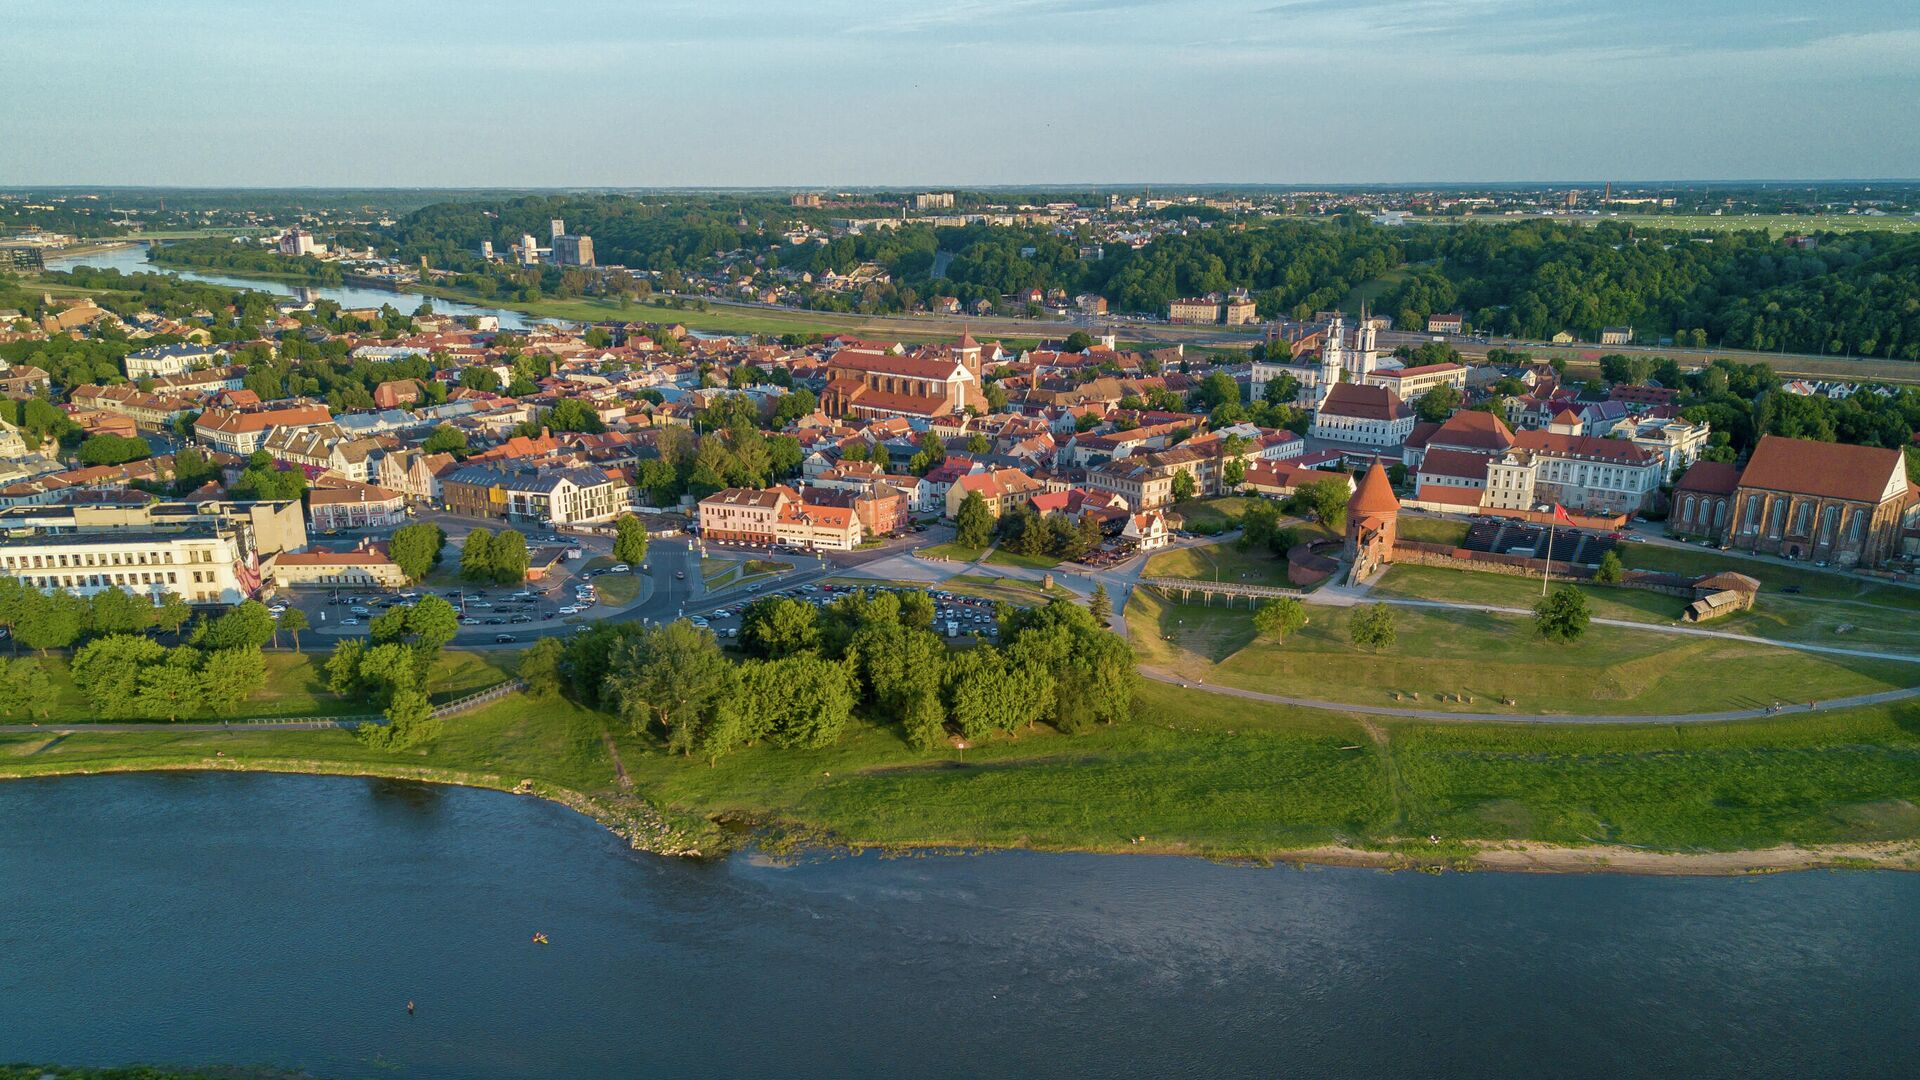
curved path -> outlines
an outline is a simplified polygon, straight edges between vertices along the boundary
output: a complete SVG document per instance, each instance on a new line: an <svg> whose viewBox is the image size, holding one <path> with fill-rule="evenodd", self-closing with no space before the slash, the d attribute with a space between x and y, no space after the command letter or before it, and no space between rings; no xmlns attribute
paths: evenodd
<svg viewBox="0 0 1920 1080"><path fill-rule="evenodd" d="M1567 714L1475 713L1336 702L1271 694L1197 681L1142 664L1137 670L1148 679L1206 693L1277 704L1362 715L1440 721L1540 724L1687 724L1770 718L1794 714L1834 711L1888 703L1920 697L1920 686L1839 698L1806 705L1787 705L1777 709L1758 708L1682 714Z"/></svg>

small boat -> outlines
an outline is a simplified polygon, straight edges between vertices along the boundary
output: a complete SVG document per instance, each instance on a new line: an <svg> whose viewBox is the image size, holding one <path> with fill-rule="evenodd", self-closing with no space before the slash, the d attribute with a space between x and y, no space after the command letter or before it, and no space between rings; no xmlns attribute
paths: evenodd
<svg viewBox="0 0 1920 1080"><path fill-rule="evenodd" d="M531 940L535 943L544 945L550 943L546 934L536 932Z"/></svg>

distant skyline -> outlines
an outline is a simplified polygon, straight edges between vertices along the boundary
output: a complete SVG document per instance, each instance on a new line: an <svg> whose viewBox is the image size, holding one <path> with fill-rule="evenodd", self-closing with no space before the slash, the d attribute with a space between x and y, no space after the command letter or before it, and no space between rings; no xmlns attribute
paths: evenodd
<svg viewBox="0 0 1920 1080"><path fill-rule="evenodd" d="M293 6L246 0L15 0L0 10L0 185L391 187L872 187L1164 184L1347 184L1918 177L1920 166L1920 5L1910 0L1612 0L899 0L895 2L722 0L579 0L559 7L504 0Z"/></svg>

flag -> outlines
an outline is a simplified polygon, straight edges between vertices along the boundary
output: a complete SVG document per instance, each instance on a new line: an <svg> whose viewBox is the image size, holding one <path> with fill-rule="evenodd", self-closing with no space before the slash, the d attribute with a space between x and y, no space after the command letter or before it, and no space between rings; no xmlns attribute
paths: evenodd
<svg viewBox="0 0 1920 1080"><path fill-rule="evenodd" d="M1553 509L1554 518L1557 523L1564 523L1572 526L1575 524L1562 505L1556 502Z"/></svg>

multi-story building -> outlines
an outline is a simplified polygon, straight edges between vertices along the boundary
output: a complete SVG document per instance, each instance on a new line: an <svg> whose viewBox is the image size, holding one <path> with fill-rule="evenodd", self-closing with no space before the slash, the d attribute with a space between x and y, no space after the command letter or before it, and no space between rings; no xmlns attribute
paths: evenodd
<svg viewBox="0 0 1920 1080"><path fill-rule="evenodd" d="M535 521L559 525L608 520L629 508L628 483L616 472L591 468L502 470L484 466L466 466L447 473L441 478L442 499L448 512L469 516L524 521Z"/></svg>
<svg viewBox="0 0 1920 1080"><path fill-rule="evenodd" d="M1326 441L1398 450L1412 433L1415 421L1414 412L1392 391L1380 386L1351 383L1337 383L1331 387L1314 415L1310 431L1312 437Z"/></svg>
<svg viewBox="0 0 1920 1080"><path fill-rule="evenodd" d="M1406 367L1381 367L1364 377L1363 381L1368 384L1382 387L1392 391L1403 401L1412 401L1441 386L1449 386L1464 393L1469 371L1463 364L1444 363Z"/></svg>
<svg viewBox="0 0 1920 1080"><path fill-rule="evenodd" d="M553 264L558 266L591 267L596 266L592 237L583 235L563 234L552 237L551 256Z"/></svg>
<svg viewBox="0 0 1920 1080"><path fill-rule="evenodd" d="M1243 294L1237 294L1228 298L1222 306L1222 321L1229 326L1251 325L1257 322L1257 304L1251 297Z"/></svg>
<svg viewBox="0 0 1920 1080"><path fill-rule="evenodd" d="M1687 468L1697 460L1709 437L1710 425L1675 417L1664 419L1647 419L1628 422L1631 428L1627 438L1637 446L1661 457L1664 475L1671 476L1677 471Z"/></svg>
<svg viewBox="0 0 1920 1080"><path fill-rule="evenodd" d="M224 365L227 354L218 348L191 343L181 343L144 349L127 354L123 361L128 379L135 380L181 375L194 370Z"/></svg>
<svg viewBox="0 0 1920 1080"><path fill-rule="evenodd" d="M43 395L50 389L50 377L48 372L35 366L27 365L10 365L0 368L0 396L15 399L23 399Z"/></svg>
<svg viewBox="0 0 1920 1080"><path fill-rule="evenodd" d="M1215 300L1204 297L1175 299L1169 305L1167 322L1177 324L1211 324L1220 322L1221 305Z"/></svg>
<svg viewBox="0 0 1920 1080"><path fill-rule="evenodd" d="M277 588L308 586L400 588L408 583L405 574L390 557L384 545L370 542L355 549L337 552L322 548L300 553L283 553L271 557L266 566L267 580Z"/></svg>
<svg viewBox="0 0 1920 1080"><path fill-rule="evenodd" d="M705 539L718 542L774 543L776 526L782 504L798 495L788 488L777 486L768 489L728 488L700 500L697 512L700 534Z"/></svg>
<svg viewBox="0 0 1920 1080"><path fill-rule="evenodd" d="M277 427L294 428L329 423L331 418L326 405L292 405L253 411L243 411L221 408L207 408L194 424L196 437L203 443L213 448L242 456L250 455L262 446L269 431Z"/></svg>
<svg viewBox="0 0 1920 1080"><path fill-rule="evenodd" d="M75 388L69 396L73 406L126 416L142 429L157 431L169 429L175 420L194 411L200 403L194 398L176 394L146 393L129 383L110 386L84 386Z"/></svg>
<svg viewBox="0 0 1920 1080"><path fill-rule="evenodd" d="M43 590L64 590L85 596L114 586L157 601L171 592L194 604L237 604L259 590L261 560L278 552L306 547L306 534L298 500L286 502L17 507L0 513L0 572Z"/></svg>
<svg viewBox="0 0 1920 1080"><path fill-rule="evenodd" d="M307 492L307 506L312 529L325 534L345 529L384 528L404 524L408 517L404 493L363 483L324 478Z"/></svg>
<svg viewBox="0 0 1920 1080"><path fill-rule="evenodd" d="M1016 469L1004 468L961 476L949 488L946 495L946 517L957 518L959 509L969 494L977 493L981 496L992 516L996 518L1029 502L1044 490L1044 485L1039 481Z"/></svg>

